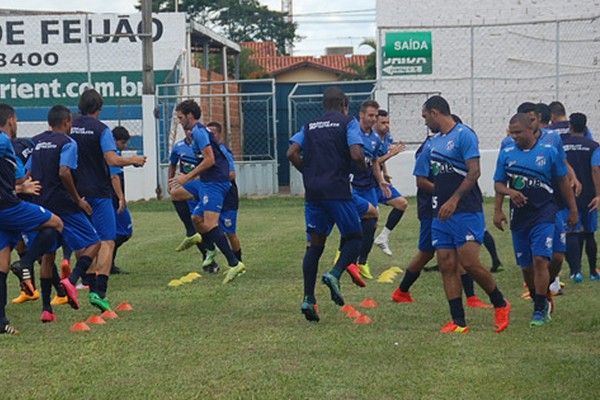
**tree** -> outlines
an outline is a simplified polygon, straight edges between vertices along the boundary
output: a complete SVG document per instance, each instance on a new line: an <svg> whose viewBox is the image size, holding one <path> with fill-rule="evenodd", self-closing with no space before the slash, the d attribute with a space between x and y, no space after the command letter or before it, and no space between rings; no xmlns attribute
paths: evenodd
<svg viewBox="0 0 600 400"><path fill-rule="evenodd" d="M179 0L179 10L187 12L192 18L236 42L251 41L272 41L276 43L277 49L280 54L287 54L286 49L292 48L294 43L298 42L301 38L296 32L298 24L287 22L287 14L270 10L265 6L260 5L258 0ZM153 12L174 12L174 0L152 0ZM135 7L140 9L140 3Z"/></svg>
<svg viewBox="0 0 600 400"><path fill-rule="evenodd" d="M375 40L371 39L366 39L361 42L359 46L367 45L373 49L366 59L364 65L359 65L355 63L348 64L348 68L355 70L355 74L345 73L342 77L343 80L372 80L376 79L377 72L376 67L376 44Z"/></svg>

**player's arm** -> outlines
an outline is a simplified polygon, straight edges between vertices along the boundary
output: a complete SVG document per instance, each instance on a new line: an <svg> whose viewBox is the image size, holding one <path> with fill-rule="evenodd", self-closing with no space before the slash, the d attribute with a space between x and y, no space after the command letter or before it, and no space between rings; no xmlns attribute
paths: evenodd
<svg viewBox="0 0 600 400"><path fill-rule="evenodd" d="M495 227L504 232L504 226L507 222L507 218L503 211L503 206L505 194L505 189L508 189L505 183L496 181L494 185L495 192L494 211L493 223Z"/></svg>
<svg viewBox="0 0 600 400"><path fill-rule="evenodd" d="M563 176L558 178L558 182L559 188L564 199L567 204L570 211L569 217L567 223L568 226L574 227L578 224L578 215L576 203L575 198L571 185L567 176Z"/></svg>
<svg viewBox="0 0 600 400"><path fill-rule="evenodd" d="M18 183L14 186L17 194L25 194L38 196L41 190L41 186L39 181L34 181L31 176L27 176L20 179Z"/></svg>
<svg viewBox="0 0 600 400"><path fill-rule="evenodd" d="M389 188L390 184L385 180L382 171L380 158L376 158L372 163L373 167L373 173L382 191L384 198L391 198L391 191Z"/></svg>
<svg viewBox="0 0 600 400"><path fill-rule="evenodd" d="M590 211L597 209L600 204L600 166L594 166L594 164L591 168L592 172L592 178L595 190L595 195L591 202L588 205Z"/></svg>
<svg viewBox="0 0 600 400"><path fill-rule="evenodd" d="M465 194L471 191L475 185L481 173L480 170L480 162L479 157L466 160L465 163L467 167L467 174L460 185L453 194L440 208L438 214L438 218L443 221L449 219L454 213L459 202Z"/></svg>
<svg viewBox="0 0 600 400"><path fill-rule="evenodd" d="M302 148L298 142L291 142L287 152L287 157L290 162L299 172L303 173L303 160L301 154ZM364 155L363 157L363 163L364 161Z"/></svg>
<svg viewBox="0 0 600 400"><path fill-rule="evenodd" d="M122 167L129 166L134 165L132 166L140 167L144 165L146 161L146 156L140 155L134 155L130 157L125 157L117 155L115 151L108 151L104 153L104 157L108 165L112 167Z"/></svg>
<svg viewBox="0 0 600 400"><path fill-rule="evenodd" d="M573 168L572 167L569 163L567 159L565 157L564 161L568 170L567 177L570 186L574 191L576 196L579 196L582 190L582 185L580 181L578 179Z"/></svg>
<svg viewBox="0 0 600 400"><path fill-rule="evenodd" d="M59 169L59 176L63 185L69 193L76 204L85 212L89 215L93 214L92 213L92 209L88 202L84 198L80 197L75 185L71 172L71 168L65 165L61 165Z"/></svg>
<svg viewBox="0 0 600 400"><path fill-rule="evenodd" d="M120 214L125 210L126 206L126 200L123 193L121 183L120 175L118 174L111 174L111 183L116 195L117 195L119 207L118 208L117 213Z"/></svg>
<svg viewBox="0 0 600 400"><path fill-rule="evenodd" d="M212 167L216 164L214 153L209 143L201 151L202 156L202 160L193 170L186 174L181 174L175 178L169 179L169 185L177 184L182 185L201 175L202 172L207 170Z"/></svg>
<svg viewBox="0 0 600 400"><path fill-rule="evenodd" d="M423 190L428 193L432 194L434 190L434 185L427 177L421 176L416 176L416 184L417 188Z"/></svg>
<svg viewBox="0 0 600 400"><path fill-rule="evenodd" d="M384 155L378 158L378 159L380 163L384 163L391 158L396 155L404 151L405 151L406 147L403 143L397 143L399 144L391 145L389 147L389 151Z"/></svg>

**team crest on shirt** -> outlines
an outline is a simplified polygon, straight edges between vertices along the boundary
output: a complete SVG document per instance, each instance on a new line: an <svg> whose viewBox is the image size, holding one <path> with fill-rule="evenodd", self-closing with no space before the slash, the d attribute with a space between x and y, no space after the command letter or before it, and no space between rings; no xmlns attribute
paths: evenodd
<svg viewBox="0 0 600 400"><path fill-rule="evenodd" d="M553 240L552 236L548 236L546 239L545 244L546 248L551 249L553 245Z"/></svg>
<svg viewBox="0 0 600 400"><path fill-rule="evenodd" d="M465 237L465 240L468 241L473 241L475 240L475 236L470 232L469 231Z"/></svg>
<svg viewBox="0 0 600 400"><path fill-rule="evenodd" d="M209 198L208 195L204 195L203 198L203 205L205 205L209 202Z"/></svg>
<svg viewBox="0 0 600 400"><path fill-rule="evenodd" d="M230 228L232 225L232 220L230 218L226 218L224 221L224 223L225 227L226 227Z"/></svg>
<svg viewBox="0 0 600 400"><path fill-rule="evenodd" d="M377 144L378 143L374 140L370 142L372 143L371 144L372 148L375 148Z"/></svg>
<svg viewBox="0 0 600 400"><path fill-rule="evenodd" d="M546 165L546 159L544 155L538 155L537 157L536 155L536 160L535 162L537 166L542 167Z"/></svg>
<svg viewBox="0 0 600 400"><path fill-rule="evenodd" d="M446 145L446 150L448 151L452 151L454 148L454 140L450 140Z"/></svg>
<svg viewBox="0 0 600 400"><path fill-rule="evenodd" d="M566 234L565 232L561 232L560 239L560 243L563 245L567 244L566 243Z"/></svg>

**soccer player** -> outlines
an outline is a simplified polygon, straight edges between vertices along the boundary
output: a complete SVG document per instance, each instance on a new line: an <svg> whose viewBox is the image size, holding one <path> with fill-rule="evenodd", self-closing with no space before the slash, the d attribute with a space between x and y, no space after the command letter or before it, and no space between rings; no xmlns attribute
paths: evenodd
<svg viewBox="0 0 600 400"><path fill-rule="evenodd" d="M534 301L534 311L530 326L541 326L550 321L550 304L547 299L548 286L550 282L549 261L552 257L555 215L559 210L554 200L554 189L553 180L557 180L561 192L570 209L568 224L573 227L577 222L577 210L574 195L569 185L566 166L563 159L553 146L544 143L536 138L529 115L522 113L513 116L510 121L509 130L515 144L507 146L500 152L494 177L496 196L494 219L494 225L503 231L503 224L507 220L501 208L505 196L509 196L511 201L511 220L510 227L513 233L513 244L518 266L522 268L523 274Z"/></svg>
<svg viewBox="0 0 600 400"><path fill-rule="evenodd" d="M31 282L24 278L30 277L30 272L35 261L54 246L63 228L63 224L60 218L44 208L22 200L17 197L17 189L32 194L38 189L31 191L23 185L32 183L32 180L27 180L23 166L15 153L10 138L16 135L17 129L17 116L13 107L7 104L0 104L0 334L14 334L19 332L9 322L6 316L5 309L7 301L7 275L10 263L11 250L18 241L22 232L38 231L37 235L31 243L27 252L16 264L15 268L19 270L23 288L29 295L33 294ZM18 188L17 182L21 183Z"/></svg>
<svg viewBox="0 0 600 400"><path fill-rule="evenodd" d="M319 260L323 252L328 232L333 224L337 225L344 243L340 255L331 271L324 274L321 281L330 289L332 299L337 305L344 306L344 301L340 289L339 280L346 267L355 262L359 254L362 232L359 215L353 202L349 176L351 171L351 163L366 168L365 157L362 148L364 143L358 122L348 115L348 100L343 91L336 87L330 87L324 92L323 99L324 115L310 122L291 138L287 156L294 167L302 173L305 192L306 226L311 238L311 244L307 249L303 260L304 296L301 310L307 320L313 322L318 322L320 318L315 307L317 301L314 292L318 270Z"/></svg>
<svg viewBox="0 0 600 400"><path fill-rule="evenodd" d="M91 206L77 191L71 171L77 169L77 146L75 141L68 136L71 130L72 120L70 109L57 104L51 108L48 114L48 122L50 129L32 138L35 148L26 166L32 177L41 183L42 189L39 196L34 198L34 202L48 209L60 217L64 224L63 239L76 254L77 262L69 277L61 280L70 304L75 310L79 308L78 295L75 286L77 282L89 269L100 248L100 240L88 217L92 212ZM43 309L41 318L42 322L52 322L56 321L50 302L55 253L52 251L44 255L40 274Z"/></svg>
<svg viewBox="0 0 600 400"><path fill-rule="evenodd" d="M562 134L563 145L568 161L582 185L582 190L576 201L578 211L579 223L574 231L568 231L566 235L567 241L566 259L570 267L570 276L576 284L584 280L581 270L581 258L584 242L589 263L590 281L600 281L600 275L596 270L597 248L594 236L598 222L598 213L597 209L600 198L600 148L597 142L585 137L587 118L584 114L574 113L569 116L569 122L570 134Z"/></svg>
<svg viewBox="0 0 600 400"><path fill-rule="evenodd" d="M551 123L548 127L549 130L553 130L560 135L570 135L569 119L567 116L566 110L563 104L558 101L554 101L548 105L551 112L551 116L550 119ZM588 139L593 140L592 133L587 126L584 136Z"/></svg>
<svg viewBox="0 0 600 400"><path fill-rule="evenodd" d="M87 89L80 97L78 105L81 115L72 122L71 138L77 142L78 154L78 167L73 172L78 192L90 205L92 209L91 219L101 241L101 246L93 265L83 279L83 283L90 286L90 303L103 311L110 310L110 304L106 296L116 237L116 225L115 214L112 199L112 182L108 166L121 167L130 165L143 166L146 161L146 156L136 155L127 158L116 155L117 150L112 132L107 126L98 119L104 103L99 93L93 89ZM66 284L67 291L74 289Z"/></svg>
<svg viewBox="0 0 600 400"><path fill-rule="evenodd" d="M458 274L459 263L487 293L495 309L495 332L501 332L509 326L510 303L505 300L490 272L479 261L479 252L485 229L481 192L477 184L480 173L478 141L476 134L463 124L457 124L452 118L449 105L445 99L440 96L432 96L423 105L422 114L426 125L435 135L431 140L430 152L424 153L431 165L434 185L432 200L433 213L432 230L432 243L437 252L438 262L451 312L452 320L442 328L440 332L468 332L461 295L461 283Z"/></svg>
<svg viewBox="0 0 600 400"><path fill-rule="evenodd" d="M192 144L195 154L202 158L199 164L188 174L182 174L169 180L169 185L183 185L200 175L200 201L192 213L192 219L196 229L202 236L208 247L215 244L226 258L230 268L225 273L224 284L228 283L247 270L245 265L237 259L219 225L219 219L225 197L231 186L229 175L229 164L213 133L200 123L201 111L200 106L192 100L185 100L177 105L176 109L177 117L184 130L192 130Z"/></svg>
<svg viewBox="0 0 600 400"><path fill-rule="evenodd" d="M375 238L374 242L387 256L392 256L393 254L389 246L389 236L391 232L397 225L400 221L408 205L408 201L396 190L391 183L391 177L388 173L385 161L405 150L405 146L402 143L398 144L394 144L392 135L390 133L390 118L387 110L379 109L376 121L373 128L375 132L380 138L382 143L378 157L378 161L383 174L384 180L389 183L389 188L392 195L388 198L384 197L378 184L376 188L379 203L394 207L388 216L385 226L381 233Z"/></svg>
<svg viewBox="0 0 600 400"><path fill-rule="evenodd" d="M113 205L115 210L116 228L116 237L114 250L112 258L112 264L110 274L130 274L127 271L122 269L115 264L116 255L119 248L130 239L133 233L133 224L131 214L127 206L125 195L125 190L124 173L122 167L110 167L111 178L113 193ZM128 130L122 126L117 126L112 131L117 149L117 155L121 156L123 150L126 148L131 136Z"/></svg>

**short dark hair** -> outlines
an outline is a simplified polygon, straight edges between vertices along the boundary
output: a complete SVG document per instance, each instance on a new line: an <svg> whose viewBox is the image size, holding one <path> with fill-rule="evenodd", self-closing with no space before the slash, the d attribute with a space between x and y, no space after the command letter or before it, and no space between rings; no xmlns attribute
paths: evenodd
<svg viewBox="0 0 600 400"><path fill-rule="evenodd" d="M569 123L575 133L584 133L586 130L587 126L587 118L585 114L581 113L572 113L569 117Z"/></svg>
<svg viewBox="0 0 600 400"><path fill-rule="evenodd" d="M529 115L529 113L517 113L510 118L509 124L513 124L518 123L527 128L531 127L531 119Z"/></svg>
<svg viewBox="0 0 600 400"><path fill-rule="evenodd" d="M549 106L543 103L539 103L535 105L535 109L534 110L535 114L540 116L540 121L545 124L549 124L551 117L551 110Z"/></svg>
<svg viewBox="0 0 600 400"><path fill-rule="evenodd" d="M90 115L102 109L104 103L102 98L100 94L94 89L86 89L81 95L78 103L78 107L82 115Z"/></svg>
<svg viewBox="0 0 600 400"><path fill-rule="evenodd" d="M361 104L360 111L362 113L366 112L367 108L374 108L378 110L380 108L379 103L374 100L366 100Z"/></svg>
<svg viewBox="0 0 600 400"><path fill-rule="evenodd" d="M345 93L338 87L333 86L326 89L323 95L323 107L325 111L330 111L334 110L342 112L343 108L348 106L348 99Z"/></svg>
<svg viewBox="0 0 600 400"><path fill-rule="evenodd" d="M187 115L191 113L196 120L200 119L201 115L201 109L199 105L192 99L188 99L181 102L177 105L175 111L180 112L185 115Z"/></svg>
<svg viewBox="0 0 600 400"><path fill-rule="evenodd" d="M60 126L67 121L71 120L71 111L66 107L62 105L54 105L49 111L47 117L47 121L50 127L55 128Z"/></svg>
<svg viewBox="0 0 600 400"><path fill-rule="evenodd" d="M442 97L438 95L434 95L426 100L423 106L424 109L430 112L434 109L438 111L443 115L451 116L451 113L449 103Z"/></svg>
<svg viewBox="0 0 600 400"><path fill-rule="evenodd" d="M535 108L536 106L534 103L530 102L522 102L517 108L517 113L524 113L526 114L530 112L535 112Z"/></svg>
<svg viewBox="0 0 600 400"><path fill-rule="evenodd" d="M16 115L15 109L10 105L6 103L0 103L0 126L2 126L6 125L8 120Z"/></svg>
<svg viewBox="0 0 600 400"><path fill-rule="evenodd" d="M377 116L380 117L385 117L389 116L389 114L387 110L383 109L379 109L378 112Z"/></svg>
<svg viewBox="0 0 600 400"><path fill-rule="evenodd" d="M215 121L212 121L207 124L207 127L214 127L218 133L222 133L222 125L219 123Z"/></svg>
<svg viewBox="0 0 600 400"><path fill-rule="evenodd" d="M462 124L463 122L461 118L457 115L455 114L451 114L452 119L453 117L454 122L456 122L458 124Z"/></svg>
<svg viewBox="0 0 600 400"><path fill-rule="evenodd" d="M129 132L125 127L121 126L116 126L116 127L112 129L113 139L114 137L115 141L120 140L126 140L126 141L130 140L130 136L131 137Z"/></svg>
<svg viewBox="0 0 600 400"><path fill-rule="evenodd" d="M549 104L549 106L552 115L555 115L559 117L564 116L566 116L566 110L563 104L562 103L558 101L554 101Z"/></svg>

